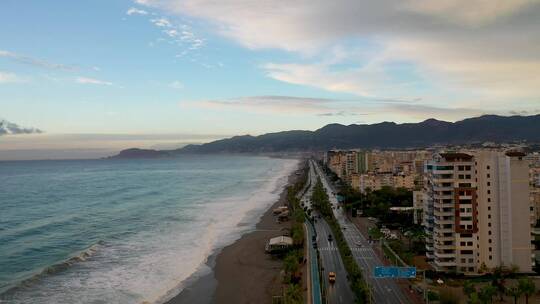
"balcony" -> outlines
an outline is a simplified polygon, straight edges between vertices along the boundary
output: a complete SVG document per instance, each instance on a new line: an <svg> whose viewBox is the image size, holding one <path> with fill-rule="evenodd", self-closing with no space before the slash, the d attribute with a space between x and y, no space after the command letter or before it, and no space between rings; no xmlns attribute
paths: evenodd
<svg viewBox="0 0 540 304"><path fill-rule="evenodd" d="M434 244L434 248L437 249L441 250L450 249L455 249L456 245L454 244L448 244L446 245L440 242L435 242Z"/></svg>
<svg viewBox="0 0 540 304"><path fill-rule="evenodd" d="M437 251L434 251L434 254L436 258L440 259L444 259L455 258L456 254L456 252L455 251L450 253L446 253Z"/></svg>
<svg viewBox="0 0 540 304"><path fill-rule="evenodd" d="M454 214L454 210L446 211L440 211L435 209L434 211L434 215L437 216L453 216Z"/></svg>
<svg viewBox="0 0 540 304"><path fill-rule="evenodd" d="M456 262L454 261L440 261L436 259L435 258L434 262L436 269L439 270L439 267L449 267L456 266Z"/></svg>

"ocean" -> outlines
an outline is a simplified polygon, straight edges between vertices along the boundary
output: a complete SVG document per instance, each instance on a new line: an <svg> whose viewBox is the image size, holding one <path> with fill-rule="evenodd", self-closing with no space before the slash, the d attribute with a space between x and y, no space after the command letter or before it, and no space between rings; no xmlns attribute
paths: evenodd
<svg viewBox="0 0 540 304"><path fill-rule="evenodd" d="M0 162L0 303L160 303L181 291L186 280L206 266L205 262L212 253L237 239L244 233L253 229L259 217L279 196L288 176L297 166L297 160L257 157L232 156L183 156L175 159L34 161Z"/></svg>

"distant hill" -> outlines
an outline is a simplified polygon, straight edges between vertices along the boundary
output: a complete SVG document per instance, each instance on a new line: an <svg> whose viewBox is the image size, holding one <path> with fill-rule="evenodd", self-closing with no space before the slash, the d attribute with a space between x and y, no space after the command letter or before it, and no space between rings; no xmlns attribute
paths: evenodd
<svg viewBox="0 0 540 304"><path fill-rule="evenodd" d="M243 135L199 145L189 145L177 150L162 151L150 150L140 150L138 156L159 157L193 153L261 153L284 152L319 151L334 149L367 148L407 148L431 146L437 144L461 144L483 142L508 142L524 140L534 142L540 142L540 115L528 116L507 116L486 115L479 117L471 118L453 123L434 119L429 119L419 123L411 123L397 124L393 122L384 122L370 125L366 124L356 125L329 124L315 131L305 131L297 130L266 134L258 136ZM117 156L122 158L123 151Z"/></svg>

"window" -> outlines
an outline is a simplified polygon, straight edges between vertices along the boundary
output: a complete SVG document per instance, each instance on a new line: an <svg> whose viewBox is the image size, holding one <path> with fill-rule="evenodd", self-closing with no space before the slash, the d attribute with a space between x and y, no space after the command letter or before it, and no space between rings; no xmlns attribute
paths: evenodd
<svg viewBox="0 0 540 304"><path fill-rule="evenodd" d="M490 239L488 239L488 243L490 243L491 245L492 241L491 239Z"/></svg>
<svg viewBox="0 0 540 304"><path fill-rule="evenodd" d="M490 174L487 174L487 178L490 178Z"/></svg>
<svg viewBox="0 0 540 304"><path fill-rule="evenodd" d="M491 235L493 233L490 231L488 231L488 235Z"/></svg>
<svg viewBox="0 0 540 304"><path fill-rule="evenodd" d="M491 222L489 222L488 225L488 227L491 227Z"/></svg>
<svg viewBox="0 0 540 304"><path fill-rule="evenodd" d="M490 254L489 259L490 260L492 260L492 256Z"/></svg>
<svg viewBox="0 0 540 304"><path fill-rule="evenodd" d="M487 190L487 194L491 194L491 191L489 190Z"/></svg>
<svg viewBox="0 0 540 304"><path fill-rule="evenodd" d="M468 166L465 166L465 170L471 170L471 166L470 165L466 165Z"/></svg>
<svg viewBox="0 0 540 304"><path fill-rule="evenodd" d="M472 246L473 244L473 242L467 242L468 247L469 246Z"/></svg>
<svg viewBox="0 0 540 304"><path fill-rule="evenodd" d="M489 207L488 205L488 211L492 210L491 209L490 205ZM489 202L489 199L488 200Z"/></svg>
<svg viewBox="0 0 540 304"><path fill-rule="evenodd" d="M474 262L474 258L470 258L469 261L469 263L473 263Z"/></svg>
<svg viewBox="0 0 540 304"><path fill-rule="evenodd" d="M462 246L465 246L466 244L466 242L460 242L461 247Z"/></svg>
<svg viewBox="0 0 540 304"><path fill-rule="evenodd" d="M490 168L489 164L487 167L487 170L491 169Z"/></svg>
<svg viewBox="0 0 540 304"><path fill-rule="evenodd" d="M466 263L466 259L464 258L462 258L461 261L461 263Z"/></svg>
<svg viewBox="0 0 540 304"><path fill-rule="evenodd" d="M491 214L488 214L488 219L491 219Z"/></svg>
<svg viewBox="0 0 540 304"><path fill-rule="evenodd" d="M487 185L488 186L490 186L490 182L488 180Z"/></svg>
<svg viewBox="0 0 540 304"><path fill-rule="evenodd" d="M489 198L486 200L489 202L491 202L491 199ZM488 208L490 208L489 206Z"/></svg>
<svg viewBox="0 0 540 304"><path fill-rule="evenodd" d="M489 247L489 252L492 252L492 247Z"/></svg>

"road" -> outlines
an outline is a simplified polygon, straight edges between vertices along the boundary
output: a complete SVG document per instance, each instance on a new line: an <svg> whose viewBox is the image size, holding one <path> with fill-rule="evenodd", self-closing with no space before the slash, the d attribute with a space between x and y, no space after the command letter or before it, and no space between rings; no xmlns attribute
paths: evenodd
<svg viewBox="0 0 540 304"><path fill-rule="evenodd" d="M328 241L328 235L332 235L332 240L336 240L328 224L322 219L316 219L315 223L310 227L313 227L316 233L317 249L319 253L322 272L321 280L325 291L327 303L334 304L354 303L355 296L350 287L347 277L347 273L345 269L338 250L334 241ZM310 161L310 168L308 180L311 181L310 186L304 195L301 199L301 203L311 209L311 196L317 180L317 174L314 166ZM328 280L328 273L332 271L336 273L336 283L330 284ZM313 213L316 217L319 214ZM311 239L309 239L310 245L311 247Z"/></svg>
<svg viewBox="0 0 540 304"><path fill-rule="evenodd" d="M352 252L355 259L362 271L369 285L374 303L413 303L397 284L394 279L388 279L374 278L373 274L375 266L383 266L384 264L374 251L371 244L368 243L367 239L351 221L347 218L342 210L338 209L338 203L337 198L326 177L321 168L314 161L310 161L312 165L316 168L317 175L321 177L321 180L328 194L331 204L335 207L333 211L335 216L343 230L344 236Z"/></svg>

